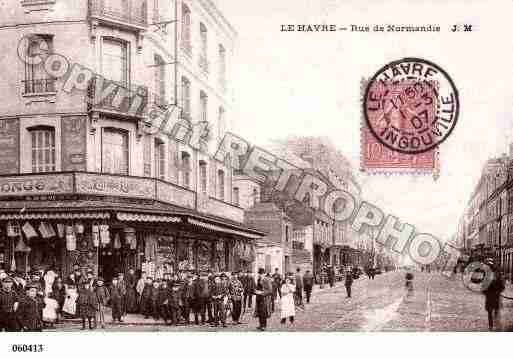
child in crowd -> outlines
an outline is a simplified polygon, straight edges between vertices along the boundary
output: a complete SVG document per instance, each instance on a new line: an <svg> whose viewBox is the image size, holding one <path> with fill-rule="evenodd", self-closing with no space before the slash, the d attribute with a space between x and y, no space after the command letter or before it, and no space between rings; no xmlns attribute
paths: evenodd
<svg viewBox="0 0 513 359"><path fill-rule="evenodd" d="M57 314L59 306L59 305L53 293L51 292L44 298L44 302L45 306L43 310L43 321L44 325L49 326L47 327L53 328L57 320Z"/></svg>

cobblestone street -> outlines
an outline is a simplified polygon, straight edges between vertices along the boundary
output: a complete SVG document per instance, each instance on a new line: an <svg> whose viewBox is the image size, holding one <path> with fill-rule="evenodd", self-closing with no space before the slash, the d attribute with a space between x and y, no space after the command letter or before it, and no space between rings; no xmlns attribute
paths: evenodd
<svg viewBox="0 0 513 359"><path fill-rule="evenodd" d="M419 272L415 273L413 297L406 297L404 287L404 272L399 271L378 275L373 281L363 277L354 283L352 297L347 299L344 285L339 283L333 288L326 287L315 291L311 303L306 305L305 310L297 310L295 323L282 325L279 316L279 304L269 322L268 331L488 331L487 319L484 307L484 297L465 288L461 280L457 278L447 278L439 273L428 274ZM109 325L106 330L128 331L253 331L257 326L257 319L252 317L252 312L246 312L243 318L243 324L235 326L229 324L228 328L213 328L209 326L165 326L161 324L155 325L152 320L145 320L137 316L123 325ZM501 318L511 328L513 307L513 301L505 299ZM81 330L78 323L68 323L57 330Z"/></svg>

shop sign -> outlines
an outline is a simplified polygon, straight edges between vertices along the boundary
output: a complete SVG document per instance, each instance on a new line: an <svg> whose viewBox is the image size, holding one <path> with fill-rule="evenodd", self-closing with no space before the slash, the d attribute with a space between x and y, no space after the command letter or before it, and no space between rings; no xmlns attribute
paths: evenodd
<svg viewBox="0 0 513 359"><path fill-rule="evenodd" d="M87 117L83 116L69 116L67 117L62 117L61 121L62 141L62 171L84 171L86 168L86 121Z"/></svg>
<svg viewBox="0 0 513 359"><path fill-rule="evenodd" d="M76 176L76 189L79 194L101 195L105 195L146 199L154 199L155 195L155 187L154 182L150 179L133 178L104 175L77 173Z"/></svg>
<svg viewBox="0 0 513 359"><path fill-rule="evenodd" d="M165 182L157 181L157 200L163 202L188 208L194 209L195 205L195 193L187 190Z"/></svg>
<svg viewBox="0 0 513 359"><path fill-rule="evenodd" d="M13 196L54 195L59 194L69 194L73 192L73 178L71 174L63 174L61 175L40 175L28 176L6 177L0 177L0 197Z"/></svg>

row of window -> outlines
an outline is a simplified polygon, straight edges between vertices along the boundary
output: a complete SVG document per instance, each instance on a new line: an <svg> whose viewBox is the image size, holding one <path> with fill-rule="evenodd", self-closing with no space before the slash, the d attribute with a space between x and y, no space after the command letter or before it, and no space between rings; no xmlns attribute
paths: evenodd
<svg viewBox="0 0 513 359"><path fill-rule="evenodd" d="M192 16L191 11L187 5L183 2L182 7L181 27L182 25L181 40L181 47L187 55L192 56L192 40L191 42L192 35L191 18ZM200 48L198 62L199 67L206 73L209 73L208 48L208 31L206 25L201 21L198 28L200 37ZM226 49L222 44L218 44L218 66L219 64L218 74L219 82L222 88L224 88L226 84Z"/></svg>
<svg viewBox="0 0 513 359"><path fill-rule="evenodd" d="M101 172L110 174L129 175L129 137L126 131L116 129L104 128L102 132L101 165ZM39 127L30 130L31 144L31 153L32 173L38 173L51 172L56 171L56 159L55 130L51 127ZM154 159L155 177L165 180L166 159L164 143L156 139L155 144ZM191 158L190 154L184 151L180 154L181 180L181 184L187 188L191 188L191 179L192 171ZM199 161L199 189L202 194L208 194L207 179L208 175L207 164L205 161ZM221 169L217 171L216 187L216 196L221 200L225 201L225 179L226 175L224 170ZM238 205L239 201L238 188L234 190L234 203Z"/></svg>

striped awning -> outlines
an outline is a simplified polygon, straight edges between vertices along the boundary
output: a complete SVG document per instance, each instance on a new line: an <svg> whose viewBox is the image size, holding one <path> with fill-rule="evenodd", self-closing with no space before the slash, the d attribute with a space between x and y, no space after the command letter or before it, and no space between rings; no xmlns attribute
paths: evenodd
<svg viewBox="0 0 513 359"><path fill-rule="evenodd" d="M256 239L262 238L262 236L258 235L252 234L248 232L241 231L227 228L217 225L189 218L188 221L191 224L204 228L214 231L237 235L249 238Z"/></svg>
<svg viewBox="0 0 513 359"><path fill-rule="evenodd" d="M69 212L61 213L57 212L55 213L30 213L8 214L0 214L0 220L19 220L42 219L48 220L51 219L59 219L63 220L68 219L106 219L110 218L110 214L106 212L77 213Z"/></svg>
<svg viewBox="0 0 513 359"><path fill-rule="evenodd" d="M156 215L149 214L127 213L121 212L117 214L117 219L121 221L134 222L156 222L175 223L179 223L183 220L179 217L174 216Z"/></svg>

